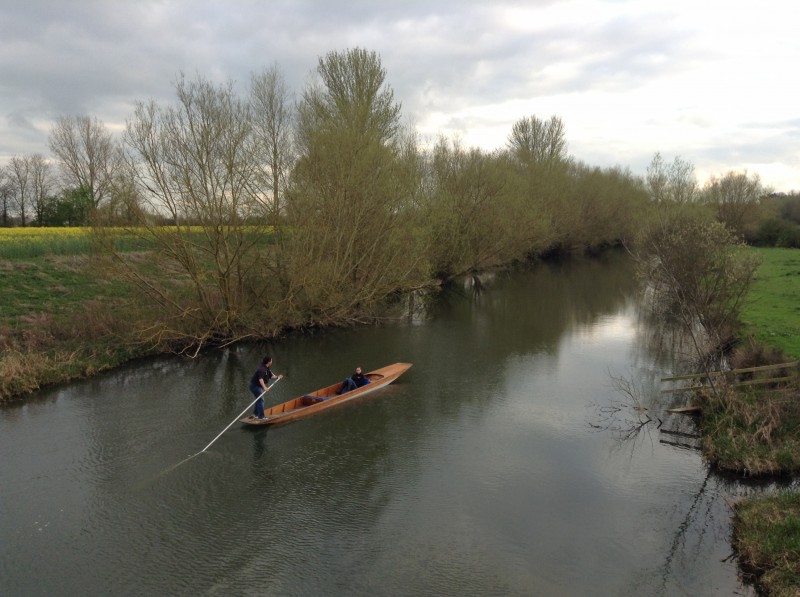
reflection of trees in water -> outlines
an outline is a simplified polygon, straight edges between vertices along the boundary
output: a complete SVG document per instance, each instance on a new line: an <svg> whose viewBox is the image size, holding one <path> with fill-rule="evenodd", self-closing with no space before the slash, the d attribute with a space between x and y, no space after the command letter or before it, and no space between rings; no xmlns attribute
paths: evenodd
<svg viewBox="0 0 800 597"><path fill-rule="evenodd" d="M572 328L592 326L599 318L620 312L635 297L638 286L630 260L623 254L611 253L603 259L573 258L469 275L444 287L428 305L430 318L436 319L470 321L474 324L468 329L485 353L501 360L510 354L523 353L543 349L553 351Z"/></svg>
<svg viewBox="0 0 800 597"><path fill-rule="evenodd" d="M612 386L620 397L607 403L595 405L595 417L588 425L594 430L608 433L614 438L616 450L628 450L631 458L640 447L648 444L652 450L657 443L694 448L690 441L697 437L693 422L689 417L672 415L665 416L657 382L650 376L615 376L609 373ZM685 513L676 527L662 564L655 571L644 575L632 589L631 594L664 595L675 592L681 595L681 588L673 586L681 581L679 577L682 570L691 569L692 558L699 562L703 561L701 550L713 547L713 543L704 542L704 537L713 522L714 497L708 498L707 491L711 471L710 466L701 484L693 495ZM676 561L682 564L675 570Z"/></svg>
<svg viewBox="0 0 800 597"><path fill-rule="evenodd" d="M696 323L688 330L686 324L657 301L651 287L645 287L642 292L639 313L639 325L637 329L636 347L640 355L646 355L659 365L664 372L669 372L673 375L681 375L710 369L715 370L725 367L725 355L720 353L720 344L707 334L702 325Z"/></svg>
<svg viewBox="0 0 800 597"><path fill-rule="evenodd" d="M730 512L725 497L742 493L742 486L734 480L726 486L707 464L703 480L689 496L676 493L674 516L664 516L665 526L673 529L661 563L649 570L645 570L631 589L630 594L665 595L690 594L682 583L694 584L686 574L692 575L695 568L708 559L708 554L720 544L720 533L730 534ZM679 397L661 394L658 381L649 376L629 377L615 377L608 374L620 398L601 405L596 405L595 419L588 424L592 429L610 433L618 450L628 449L631 457L642 446L649 445L652 450L656 444L665 444L682 449L699 450L699 438L693 418L685 415L667 413L666 409Z"/></svg>
<svg viewBox="0 0 800 597"><path fill-rule="evenodd" d="M610 431L619 443L629 443L645 434L658 430L660 443L682 448L699 449L699 438L694 419L690 416L668 413L669 409L686 405L686 393L665 392L661 378L668 374L680 374L701 369L696 357L696 347L690 335L677 323L664 316L664 312L652 304L651 292L644 287L638 311L638 323L632 349L633 366L642 365L627 377L619 377L609 373L612 385L621 398L606 405L596 407L596 421L591 424L593 428Z"/></svg>
<svg viewBox="0 0 800 597"><path fill-rule="evenodd" d="M701 561L700 554L704 542L703 540L708 530L713 527L713 504L717 496L706 496L712 469L709 468L701 484L695 492L683 518L677 526L663 563L658 570L659 588L658 594L666 594L670 581L678 578L677 574L673 573L673 563L679 558L684 564L680 570L686 570L686 561ZM691 542L687 539L691 531L694 531Z"/></svg>
<svg viewBox="0 0 800 597"><path fill-rule="evenodd" d="M706 466L705 475L690 495L677 493L672 516L658 512L668 530L663 534L671 538L665 550L661 563L643 572L630 590L630 595L675 595L690 594L681 584L693 585L694 581L685 577L709 558L708 554L720 544L720 533L730 534L730 511L726 497L744 493L749 489L736 479L726 480L722 475L714 473L710 466ZM693 419L683 415L666 415L656 408L651 409L648 405L658 405L658 398L653 399L653 392L646 381L610 376L620 398L604 404L596 405L594 418L587 423L592 430L608 433L614 438L616 451L628 450L631 458L643 446L649 445L652 451L657 443L688 449L698 450L698 438Z"/></svg>
<svg viewBox="0 0 800 597"><path fill-rule="evenodd" d="M591 430L609 433L614 438L617 450L627 449L633 455L637 448L648 443L652 447L656 441L653 434L657 432L657 442L674 447L695 450L700 450L700 437L693 417L681 414L672 414L665 410L673 405L666 405L649 379L618 377L609 374L613 387L621 397L602 404L591 404L594 408L594 415L587 423Z"/></svg>
<svg viewBox="0 0 800 597"><path fill-rule="evenodd" d="M623 398L603 404L594 404L595 410L595 418L587 423L592 430L608 432L614 438L618 449L628 448L632 457L637 447L649 441L653 445L652 431L660 429L662 423L661 419L650 415L643 399L644 393L643 387L632 379L610 376L614 388Z"/></svg>
<svg viewBox="0 0 800 597"><path fill-rule="evenodd" d="M707 559L703 552L713 549L719 542L721 533L729 540L731 532L730 524L732 504L741 498L773 493L781 488L797 487L798 482L785 479L743 479L734 475L717 472L708 466L705 477L688 499L676 507L677 511L684 510L672 533L672 538L665 552L662 563L645 575L646 579L635 590L632 594L666 595L689 594L688 590L681 586L687 570L691 573L694 566ZM732 548L720 561L726 562L736 559ZM744 594L757 594L753 588L745 588ZM748 585L752 579L741 576L742 581Z"/></svg>
<svg viewBox="0 0 800 597"><path fill-rule="evenodd" d="M682 373L696 366L696 351L691 338L679 324L668 317L653 303L653 294L651 289L645 288L642 293L638 315L639 319L635 344L635 352L650 360L660 366L663 371L671 371L677 374Z"/></svg>

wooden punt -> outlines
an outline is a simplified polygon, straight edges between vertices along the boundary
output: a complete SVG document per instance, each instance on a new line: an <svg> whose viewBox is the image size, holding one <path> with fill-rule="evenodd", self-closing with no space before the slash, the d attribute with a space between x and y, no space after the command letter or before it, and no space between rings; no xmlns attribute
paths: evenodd
<svg viewBox="0 0 800 597"><path fill-rule="evenodd" d="M411 367L411 363L396 363L364 374L371 383L341 395L336 393L342 385L341 381L334 384L274 406L265 410L265 419L259 419L253 415L240 419L241 423L251 426L283 424L335 407L381 389L390 384Z"/></svg>

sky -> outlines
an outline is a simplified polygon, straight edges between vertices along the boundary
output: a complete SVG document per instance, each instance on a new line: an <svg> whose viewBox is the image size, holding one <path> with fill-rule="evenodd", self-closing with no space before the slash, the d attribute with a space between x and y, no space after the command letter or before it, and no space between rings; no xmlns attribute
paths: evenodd
<svg viewBox="0 0 800 597"><path fill-rule="evenodd" d="M276 65L297 98L312 80L320 56L357 47L377 52L405 120L416 129L423 146L443 136L489 152L505 147L513 124L525 116L559 117L565 124L569 155L590 166L627 168L642 176L657 151L668 163L677 157L694 165L699 185L734 171L759 176L763 185L778 191L800 190L800 48L795 1L681 0L530 0L523 2L460 0L223 0L0 0L0 166L13 156L38 153L51 157L46 138L59 116L88 115L99 119L116 134L122 131L136 101L154 100L163 105L175 103L174 83L181 72L223 84L231 80L244 95L251 75Z"/></svg>

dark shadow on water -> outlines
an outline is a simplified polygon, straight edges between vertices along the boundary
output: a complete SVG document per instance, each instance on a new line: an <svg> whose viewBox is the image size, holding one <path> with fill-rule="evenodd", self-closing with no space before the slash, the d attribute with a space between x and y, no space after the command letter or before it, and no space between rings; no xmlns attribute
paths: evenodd
<svg viewBox="0 0 800 597"><path fill-rule="evenodd" d="M253 455L254 461L260 460L267 454L267 437L269 433L270 429L262 429L258 428L254 429L250 429L242 430L253 434Z"/></svg>

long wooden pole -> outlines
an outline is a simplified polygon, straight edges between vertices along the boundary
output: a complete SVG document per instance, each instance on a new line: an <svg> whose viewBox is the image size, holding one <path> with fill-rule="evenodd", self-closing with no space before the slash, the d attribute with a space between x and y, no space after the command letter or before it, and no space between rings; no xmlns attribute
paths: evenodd
<svg viewBox="0 0 800 597"><path fill-rule="evenodd" d="M242 416L254 405L257 400L262 398L267 392L266 390L252 402L224 429L202 450L198 454L203 452L215 442L228 429ZM270 386L270 390L272 388L280 381L281 377L280 377Z"/></svg>

